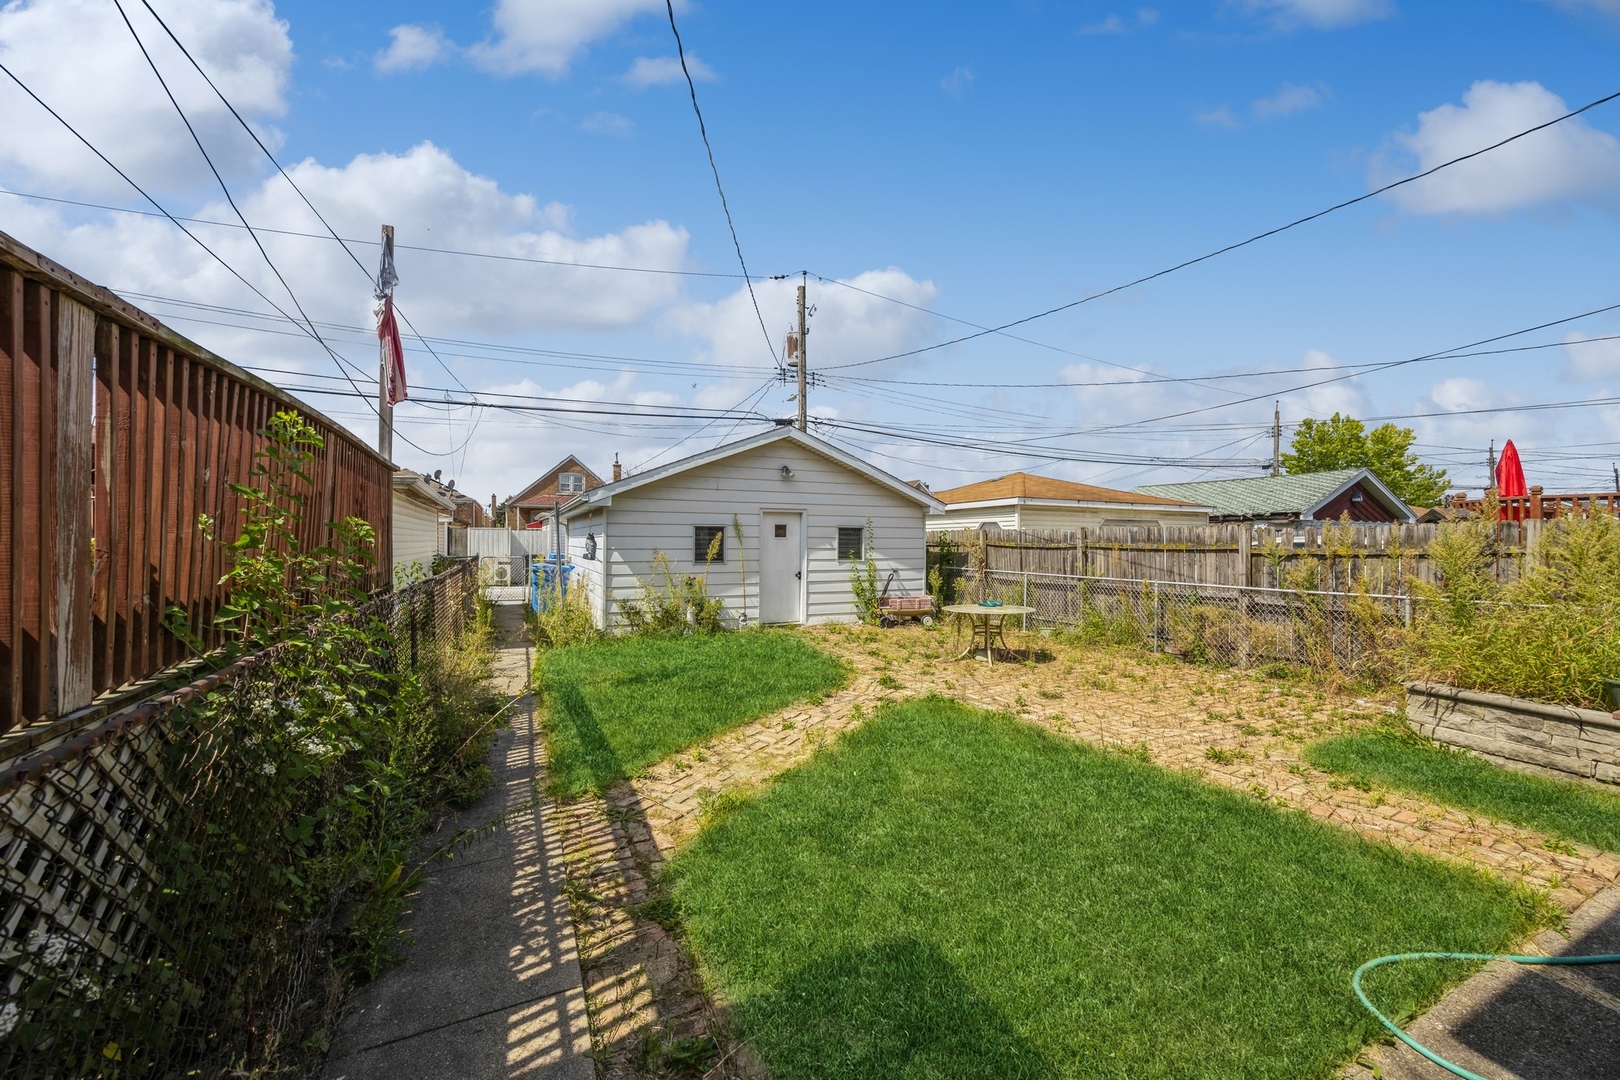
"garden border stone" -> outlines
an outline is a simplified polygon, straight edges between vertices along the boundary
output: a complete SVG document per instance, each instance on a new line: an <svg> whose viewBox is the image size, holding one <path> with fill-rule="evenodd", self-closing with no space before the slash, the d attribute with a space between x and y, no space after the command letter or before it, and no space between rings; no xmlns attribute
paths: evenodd
<svg viewBox="0 0 1620 1080"><path fill-rule="evenodd" d="M1562 779L1574 777L1620 786L1620 721L1608 712L1531 701L1494 693L1462 689L1439 683L1416 682L1406 685L1408 724L1415 730L1439 743L1464 748L1502 766Z"/></svg>

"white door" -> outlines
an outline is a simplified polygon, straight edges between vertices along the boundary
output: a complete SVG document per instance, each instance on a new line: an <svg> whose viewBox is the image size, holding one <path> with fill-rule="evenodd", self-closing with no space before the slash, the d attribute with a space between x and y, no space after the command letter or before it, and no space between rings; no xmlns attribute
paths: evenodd
<svg viewBox="0 0 1620 1080"><path fill-rule="evenodd" d="M801 541L802 515L798 513L765 512L761 514L760 567L760 620L765 623L797 623L802 621L802 582L803 562Z"/></svg>

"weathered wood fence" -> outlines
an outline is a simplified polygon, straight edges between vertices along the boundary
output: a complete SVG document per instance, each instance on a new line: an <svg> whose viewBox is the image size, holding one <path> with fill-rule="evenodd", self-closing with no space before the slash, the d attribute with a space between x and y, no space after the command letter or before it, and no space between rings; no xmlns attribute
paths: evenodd
<svg viewBox="0 0 1620 1080"><path fill-rule="evenodd" d="M391 465L350 433L296 399L196 345L111 293L0 233L0 549L6 556L0 579L0 733L86 707L99 695L149 677L186 657L186 646L164 626L169 608L183 610L191 633L210 645L221 641L213 617L223 601L221 548L203 537L198 514L211 516L224 540L236 535L240 501L229 485L246 484L266 421L278 410L297 409L324 437L307 486L301 541L310 547L327 541L327 523L352 515L370 522L378 535L377 567L390 567ZM381 568L371 586L386 584Z"/></svg>
<svg viewBox="0 0 1620 1080"><path fill-rule="evenodd" d="M957 568L1244 587L1340 590L1363 587L1374 592L1404 592L1409 581L1434 581L1435 572L1427 549L1443 526L1357 523L1293 526L1222 524L1183 526L1107 526L1075 530L960 530L930 533L931 546L943 538L957 549L951 561ZM1543 521L1500 522L1497 576L1506 581L1517 576L1523 554L1541 533Z"/></svg>

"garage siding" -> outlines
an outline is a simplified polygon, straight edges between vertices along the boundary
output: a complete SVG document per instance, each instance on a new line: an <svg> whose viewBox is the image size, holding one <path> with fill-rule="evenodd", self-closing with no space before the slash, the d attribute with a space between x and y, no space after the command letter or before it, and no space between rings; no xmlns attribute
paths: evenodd
<svg viewBox="0 0 1620 1080"><path fill-rule="evenodd" d="M439 509L407 496L396 493L393 499L392 541L394 578L397 583L402 572L408 571L412 564L418 564L422 575L430 574L434 556L438 550L439 524Z"/></svg>

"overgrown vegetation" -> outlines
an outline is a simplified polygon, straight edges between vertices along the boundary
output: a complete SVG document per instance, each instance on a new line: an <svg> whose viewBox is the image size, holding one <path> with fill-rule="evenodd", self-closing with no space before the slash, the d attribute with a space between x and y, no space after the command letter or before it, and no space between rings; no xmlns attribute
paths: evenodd
<svg viewBox="0 0 1620 1080"><path fill-rule="evenodd" d="M1497 532L1494 512L1444 529L1429 548L1440 579L1438 585L1413 587L1420 600L1409 647L1411 675L1456 686L1569 705L1605 708L1603 679L1620 677L1620 522L1611 517L1562 518L1546 522L1540 540L1526 561L1518 580L1504 585L1495 578Z"/></svg>
<svg viewBox="0 0 1620 1080"><path fill-rule="evenodd" d="M1308 763L1367 785L1381 785L1565 839L1615 852L1620 852L1620 793L1611 794L1589 786L1539 777L1503 769L1470 754L1428 742L1400 724L1338 736L1309 746L1304 755Z"/></svg>
<svg viewBox="0 0 1620 1080"><path fill-rule="evenodd" d="M881 620L879 572L874 553L875 543L872 521L869 517L865 523L862 535L862 552L851 572L851 587L858 615L863 624L878 625Z"/></svg>
<svg viewBox="0 0 1620 1080"><path fill-rule="evenodd" d="M115 965L68 933L29 941L47 966L75 974L26 986L27 1013L11 1035L52 1055L44 1075L167 1075L206 1054L221 1068L293 1070L301 1054L324 1052L326 1022L346 982L375 976L401 942L395 919L414 881L407 860L433 815L474 798L489 781L484 759L496 706L482 684L489 658L490 624L476 617L455 642L434 633L422 590L367 604L363 586L374 547L369 525L354 518L331 524L329 543L305 550L297 536L319 434L294 412L274 415L247 485L233 485L243 505L240 534L225 544L230 601L217 615L232 631L223 662L245 657L243 673L162 719L147 776L162 775L163 814L141 817L142 877L155 883L140 919L160 928L153 954ZM170 630L185 635L184 613L170 612ZM396 640L389 623L412 628L411 638Z"/></svg>
<svg viewBox="0 0 1620 1080"><path fill-rule="evenodd" d="M597 625L585 591L576 585L538 612L530 612L527 616L535 645L539 649L561 648L592 643L601 639L602 633Z"/></svg>
<svg viewBox="0 0 1620 1080"><path fill-rule="evenodd" d="M1496 951L1506 946L1544 916L1535 898L1476 872L1359 839L1350 833L1162 769L936 698L893 706L698 835L668 872L674 904L708 981L730 1002L740 1033L774 1076L809 1077L1327 1078L1379 1029L1347 991L1352 970L1371 956L1410 950ZM1369 991L1387 1011L1406 1018L1467 972L1459 967L1413 965L1375 973Z"/></svg>
<svg viewBox="0 0 1620 1080"><path fill-rule="evenodd" d="M680 637L648 636L609 639L596 644L547 651L540 656L536 681L543 694L551 792L566 797L599 790L695 743L842 684L846 676L841 663L791 632L757 629L744 632Z"/></svg>
<svg viewBox="0 0 1620 1080"><path fill-rule="evenodd" d="M708 595L708 571L719 552L724 536L722 531L710 542L704 575L674 575L668 555L660 551L654 554L652 579L639 581L640 595L635 599L619 599L619 613L631 634L675 635L715 632L721 628L723 600Z"/></svg>

